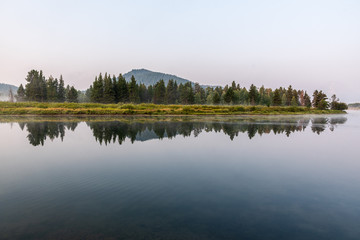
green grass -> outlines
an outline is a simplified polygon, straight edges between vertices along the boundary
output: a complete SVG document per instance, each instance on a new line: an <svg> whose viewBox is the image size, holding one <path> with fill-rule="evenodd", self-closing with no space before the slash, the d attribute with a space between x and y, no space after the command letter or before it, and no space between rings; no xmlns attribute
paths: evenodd
<svg viewBox="0 0 360 240"><path fill-rule="evenodd" d="M345 113L344 111L311 109L303 107L280 107L228 105L172 105L150 104L109 104L87 103L48 103L26 102L14 103L4 102L0 102L0 115L76 115L161 115L282 115L305 114L334 114Z"/></svg>

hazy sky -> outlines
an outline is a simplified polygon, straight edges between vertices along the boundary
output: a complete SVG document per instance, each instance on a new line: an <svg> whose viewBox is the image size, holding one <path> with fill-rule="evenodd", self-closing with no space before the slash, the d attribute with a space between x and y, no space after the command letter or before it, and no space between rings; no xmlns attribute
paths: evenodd
<svg viewBox="0 0 360 240"><path fill-rule="evenodd" d="M96 74L103 72L114 74L125 73L133 69L141 68L173 74L203 84L215 84L224 85L234 80L247 88L252 83L272 88L291 85L296 88L306 89L311 91L316 88L325 90L329 95L335 92L344 101L360 101L360 0L354 0L297 0L272 1L268 0L230 1L135 1L88 1L59 1L43 0L33 1L0 0L0 81L17 85L24 83L27 72L32 69L43 69L45 76L52 75L57 78L62 73L66 82L80 89L86 89L92 82Z"/></svg>

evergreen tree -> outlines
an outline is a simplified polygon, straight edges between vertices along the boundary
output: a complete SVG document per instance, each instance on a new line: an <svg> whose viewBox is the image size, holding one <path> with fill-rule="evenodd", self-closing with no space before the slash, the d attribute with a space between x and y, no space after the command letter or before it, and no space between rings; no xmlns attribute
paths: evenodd
<svg viewBox="0 0 360 240"><path fill-rule="evenodd" d="M177 99L177 86L176 82L172 79L170 79L167 85L166 90L166 103L171 104L175 104Z"/></svg>
<svg viewBox="0 0 360 240"><path fill-rule="evenodd" d="M114 102L117 103L120 101L119 91L117 79L115 75L113 75L112 80L112 87L114 95Z"/></svg>
<svg viewBox="0 0 360 240"><path fill-rule="evenodd" d="M103 99L103 103L114 103L115 101L115 94L113 86L113 83L111 77L106 73L105 72L104 81L104 86Z"/></svg>
<svg viewBox="0 0 360 240"><path fill-rule="evenodd" d="M283 93L282 96L281 100L282 104L282 106L286 106L287 104L287 98L286 93Z"/></svg>
<svg viewBox="0 0 360 240"><path fill-rule="evenodd" d="M291 102L291 106L298 106L298 103L295 97L296 96L293 96Z"/></svg>
<svg viewBox="0 0 360 240"><path fill-rule="evenodd" d="M93 88L91 84L90 87L86 90L85 95L86 95L86 99L91 102L91 94L93 90Z"/></svg>
<svg viewBox="0 0 360 240"><path fill-rule="evenodd" d="M58 86L57 95L58 93L57 101L60 102L64 102L66 98L65 97L65 85L62 75L60 75L60 77Z"/></svg>
<svg viewBox="0 0 360 240"><path fill-rule="evenodd" d="M315 107L315 109L318 105L318 104L320 101L318 97L319 92L317 91L319 90L315 90L313 94L313 98L312 103L313 107Z"/></svg>
<svg viewBox="0 0 360 240"><path fill-rule="evenodd" d="M40 70L39 75L40 92L40 101L43 102L47 101L47 88L46 83L45 76L43 76L43 74L42 70Z"/></svg>
<svg viewBox="0 0 360 240"><path fill-rule="evenodd" d="M249 95L248 91L244 86L240 91L239 99L239 103L242 104L246 105L249 104Z"/></svg>
<svg viewBox="0 0 360 240"><path fill-rule="evenodd" d="M327 95L321 91L319 91L317 95L317 105L316 107L323 110L323 109L327 109L329 106Z"/></svg>
<svg viewBox="0 0 360 240"><path fill-rule="evenodd" d="M152 85L150 85L147 90L147 102L152 102L154 94L154 90Z"/></svg>
<svg viewBox="0 0 360 240"><path fill-rule="evenodd" d="M22 84L20 84L19 89L18 87L16 98L17 102L21 102L26 100L25 95L25 90Z"/></svg>
<svg viewBox="0 0 360 240"><path fill-rule="evenodd" d="M324 110L329 108L329 104L325 99L321 99L319 103L318 104L317 108L320 110Z"/></svg>
<svg viewBox="0 0 360 240"><path fill-rule="evenodd" d="M179 93L179 103L184 104L188 103L187 102L186 95L187 95L186 93L186 89L182 83L181 82L178 89Z"/></svg>
<svg viewBox="0 0 360 240"><path fill-rule="evenodd" d="M292 105L296 103L296 106L299 106L300 104L299 98L298 91L294 89L293 92L292 97L293 95L292 100L292 102L294 97L295 101L290 104L293 106L295 105Z"/></svg>
<svg viewBox="0 0 360 240"><path fill-rule="evenodd" d="M218 92L216 90L213 95L212 100L213 104L217 105L218 104L220 103L221 98Z"/></svg>
<svg viewBox="0 0 360 240"><path fill-rule="evenodd" d="M237 87L235 81L233 81L231 86L234 91L238 88Z"/></svg>
<svg viewBox="0 0 360 240"><path fill-rule="evenodd" d="M154 87L154 91L153 102L156 104L164 104L165 100L165 96L166 92L165 84L163 80L161 80L157 82Z"/></svg>
<svg viewBox="0 0 360 240"><path fill-rule="evenodd" d="M25 86L25 91L26 99L30 101L41 101L41 89L40 85L39 72L35 70L31 70L28 74L26 78L27 83Z"/></svg>
<svg viewBox="0 0 360 240"><path fill-rule="evenodd" d="M224 97L224 101L228 104L230 104L232 100L234 97L234 92L232 87L229 87L225 93Z"/></svg>
<svg viewBox="0 0 360 240"><path fill-rule="evenodd" d="M202 99L201 94L202 93L198 92L196 94L195 92L194 99L194 103L197 104L202 104Z"/></svg>
<svg viewBox="0 0 360 240"><path fill-rule="evenodd" d="M286 93L286 99L287 97L286 105L289 106L291 105L291 103L293 96L293 90L291 84L288 88L287 92Z"/></svg>
<svg viewBox="0 0 360 240"><path fill-rule="evenodd" d="M69 87L71 86L67 85L66 92L66 101L69 102L78 102L78 91L73 87L75 86Z"/></svg>
<svg viewBox="0 0 360 240"><path fill-rule="evenodd" d="M129 100L129 93L128 86L124 77L120 74L119 73L118 82L118 86L119 98L119 102L128 102Z"/></svg>
<svg viewBox="0 0 360 240"><path fill-rule="evenodd" d="M311 100L308 94L306 93L308 92L305 92L304 99L304 105L309 108L310 108L312 104L311 101Z"/></svg>
<svg viewBox="0 0 360 240"><path fill-rule="evenodd" d="M348 109L348 105L346 103L340 102L339 103L339 99L336 97L335 93L334 95L332 95L331 99L330 108L333 110L344 110Z"/></svg>
<svg viewBox="0 0 360 240"><path fill-rule="evenodd" d="M46 82L47 88L47 98L49 102L57 102L58 98L58 83L57 79L54 79L51 75Z"/></svg>
<svg viewBox="0 0 360 240"><path fill-rule="evenodd" d="M187 97L187 104L194 104L195 99L194 95L194 91L190 82L187 82L184 86L186 89L187 95L186 99Z"/></svg>
<svg viewBox="0 0 360 240"><path fill-rule="evenodd" d="M275 89L273 97L273 105L276 106L281 106L282 101L281 100L280 91L279 89Z"/></svg>
<svg viewBox="0 0 360 240"><path fill-rule="evenodd" d="M144 103L147 102L148 102L147 89L145 85L144 84L140 84L139 89L139 94L140 102Z"/></svg>
<svg viewBox="0 0 360 240"><path fill-rule="evenodd" d="M104 83L103 78L101 73L100 72L99 77L95 77L95 81L93 83L92 87L91 98L90 98L92 102L100 103L103 102L104 90Z"/></svg>
<svg viewBox="0 0 360 240"><path fill-rule="evenodd" d="M255 85L253 84L252 84L249 89L249 101L251 105L256 105L258 102L258 91Z"/></svg>
<svg viewBox="0 0 360 240"><path fill-rule="evenodd" d="M138 103L140 99L139 100L139 95L138 84L137 84L134 76L132 74L131 80L129 84L129 88L128 86L129 92L129 101L133 103Z"/></svg>
<svg viewBox="0 0 360 240"><path fill-rule="evenodd" d="M204 89L201 87L199 83L195 83L194 88L194 103L197 104L201 104L205 103L206 94Z"/></svg>

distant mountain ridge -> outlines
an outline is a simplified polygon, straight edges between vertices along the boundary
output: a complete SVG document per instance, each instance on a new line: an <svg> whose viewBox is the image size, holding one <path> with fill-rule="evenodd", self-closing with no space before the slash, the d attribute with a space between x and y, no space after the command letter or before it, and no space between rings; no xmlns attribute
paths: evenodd
<svg viewBox="0 0 360 240"><path fill-rule="evenodd" d="M19 88L13 85L9 84L0 83L0 101L4 101L8 100L9 96L9 90L11 89L13 91L14 95L15 95L18 89Z"/></svg>
<svg viewBox="0 0 360 240"><path fill-rule="evenodd" d="M360 109L360 103L352 103L348 104L349 109L350 108L353 108Z"/></svg>
<svg viewBox="0 0 360 240"><path fill-rule="evenodd" d="M138 83L142 83L147 86L151 85L155 85L160 79L164 80L166 86L170 79L172 79L178 83L176 84L180 84L180 83L184 84L190 81L193 85L194 84L192 81L179 77L175 75L167 74L159 72L155 72L145 69L133 69L133 70L123 75L125 79L129 82L131 80L131 76L133 75Z"/></svg>

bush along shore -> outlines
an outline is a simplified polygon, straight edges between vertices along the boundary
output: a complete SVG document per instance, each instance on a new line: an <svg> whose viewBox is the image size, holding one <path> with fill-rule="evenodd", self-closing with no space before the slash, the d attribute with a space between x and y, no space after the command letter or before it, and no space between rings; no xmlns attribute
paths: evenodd
<svg viewBox="0 0 360 240"><path fill-rule="evenodd" d="M285 115L308 114L342 114L347 112L340 110L331 110L327 109L323 110L312 108L296 106L253 106L231 105L174 105L152 104L111 104L89 103L52 103L22 102L14 103L8 102L0 102L0 115L84 115Z"/></svg>

